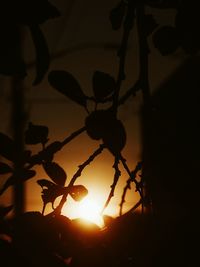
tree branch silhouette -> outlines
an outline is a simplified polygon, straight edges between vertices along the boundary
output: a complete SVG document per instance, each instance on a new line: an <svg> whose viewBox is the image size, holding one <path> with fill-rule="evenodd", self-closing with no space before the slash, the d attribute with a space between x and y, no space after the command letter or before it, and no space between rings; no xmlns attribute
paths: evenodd
<svg viewBox="0 0 200 267"><path fill-rule="evenodd" d="M120 171L118 166L119 164L119 158L120 157L116 156L115 157L113 168L115 169L114 179L113 180L113 184L110 186L111 188L109 195L107 199L101 212L102 215L104 211L106 209L109 204L111 200L111 199L114 195L115 188L121 175L121 171Z"/></svg>
<svg viewBox="0 0 200 267"><path fill-rule="evenodd" d="M113 97L113 102L112 107L114 114L117 114L118 105L119 95L122 83L125 78L125 63L127 51L127 47L130 33L132 29L134 21L134 5L131 3L128 4L127 12L124 23L123 31L123 35L121 45L118 52L119 62L119 67L117 80L116 84L116 88Z"/></svg>
<svg viewBox="0 0 200 267"><path fill-rule="evenodd" d="M69 183L68 188L72 187L76 181L78 177L80 177L82 173L82 172L85 168L87 166L99 155L101 154L105 147L103 144L101 144L98 149L93 152L85 162L80 165L79 166L77 171L73 176L70 182ZM64 193L60 202L56 208L55 211L56 214L60 214L63 207L67 199L68 194L68 190L65 194Z"/></svg>
<svg viewBox="0 0 200 267"><path fill-rule="evenodd" d="M129 177L126 182L126 186L124 188L120 204L119 203L120 209L119 214L121 217L122 213L123 206L125 202L125 198L128 190L131 189L131 183L134 182L135 182L136 185L136 190L138 190L137 187L141 186L140 185L140 183L136 180L137 174L141 169L141 163L139 162L135 168L134 171L131 171ZM138 204L140 203L141 204L143 200L143 198L141 194L141 191L140 193L140 199L138 203ZM134 210L135 208L134 209L135 205L131 210Z"/></svg>
<svg viewBox="0 0 200 267"><path fill-rule="evenodd" d="M34 155L30 158L30 162L26 168L27 169L31 169L33 166L42 164L43 162L46 158L47 157L53 158L54 154L61 150L63 147L86 130L86 127L84 126L71 134L62 141L61 142L57 141L50 144L41 151Z"/></svg>

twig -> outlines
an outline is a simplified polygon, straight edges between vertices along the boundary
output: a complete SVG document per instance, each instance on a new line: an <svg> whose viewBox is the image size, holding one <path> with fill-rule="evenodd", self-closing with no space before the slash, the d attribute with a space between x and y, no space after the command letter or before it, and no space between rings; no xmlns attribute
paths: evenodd
<svg viewBox="0 0 200 267"><path fill-rule="evenodd" d="M107 207L110 202L111 199L114 195L115 188L119 179L120 175L121 177L121 172L118 167L119 163L119 159L116 155L115 160L113 167L115 170L115 172L113 182L111 186L110 185L111 189L109 195L103 208L101 212L102 215L104 211Z"/></svg>
<svg viewBox="0 0 200 267"><path fill-rule="evenodd" d="M44 159L45 159L48 153L48 157L53 157L55 153L59 151L67 144L82 133L86 130L86 127L83 127L78 130L74 132L63 140L62 142L56 141L58 142L54 142L49 145L44 149L31 157L30 162L28 166L26 166L26 169L30 169L34 166L38 164L38 165L42 164Z"/></svg>
<svg viewBox="0 0 200 267"><path fill-rule="evenodd" d="M127 92L119 99L118 103L118 107L119 106L125 103L125 102L131 95L134 96L136 95L136 91L137 93L141 88L140 82L139 80L137 81L136 82L129 90L128 88Z"/></svg>
<svg viewBox="0 0 200 267"><path fill-rule="evenodd" d="M81 176L82 172L85 168L87 166L102 152L105 147L103 144L101 144L98 149L93 152L85 162L80 165L79 166L77 171L73 176L68 186L68 188L72 187L77 179L77 178ZM64 204L65 204L68 195L68 191L64 194L63 194L62 198L58 206L56 207L55 212L58 214L60 214Z"/></svg>
<svg viewBox="0 0 200 267"><path fill-rule="evenodd" d="M125 72L124 72L126 56L127 52L128 39L129 39L130 32L133 26L134 18L134 6L131 2L128 7L127 12L124 23L124 29L123 33L122 42L120 48L118 52L118 55L120 59L119 66L118 75L117 79L115 92L113 96L113 103L112 107L114 114L117 114L118 105L119 95L121 87L122 82L125 78Z"/></svg>
<svg viewBox="0 0 200 267"><path fill-rule="evenodd" d="M122 211L124 203L125 203L125 199L126 195L128 189L131 189L131 183L134 182L135 182L137 191L139 191L140 193L140 199L142 199L142 193L140 192L139 188L137 190L137 187L139 187L139 182L136 179L137 174L141 169L141 162L139 162L136 167L134 171L130 172L129 177L127 180L126 185L124 188L122 196L120 206L119 204L120 208L120 213L119 211L120 216L122 215Z"/></svg>

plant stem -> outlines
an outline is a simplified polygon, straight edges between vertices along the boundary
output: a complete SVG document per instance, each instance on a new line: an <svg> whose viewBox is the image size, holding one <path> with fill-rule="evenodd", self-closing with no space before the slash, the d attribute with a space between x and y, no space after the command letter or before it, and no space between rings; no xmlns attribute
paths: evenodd
<svg viewBox="0 0 200 267"><path fill-rule="evenodd" d="M85 168L87 166L102 152L105 147L105 146L101 144L98 149L93 152L85 162L80 165L77 171L73 176L68 186L68 188L72 187L77 179L77 178L81 176L82 172ZM65 195L64 193L59 204L56 208L55 210L56 214L60 214L63 207L66 201L69 191L66 191Z"/></svg>
<svg viewBox="0 0 200 267"><path fill-rule="evenodd" d="M120 48L118 52L119 60L119 67L117 79L115 92L113 96L113 102L112 109L115 115L117 115L118 105L120 89L121 89L122 82L125 78L125 70L124 72L125 66L125 62L126 58L128 41L131 30L133 26L134 18L134 9L133 4L129 4L127 10L127 12L124 23L124 29L123 33L122 42Z"/></svg>
<svg viewBox="0 0 200 267"><path fill-rule="evenodd" d="M128 189L131 189L131 183L136 181L137 182L136 185L136 190L137 188L138 183L136 179L136 177L139 170L140 172L141 168L141 163L139 162L135 168L135 170L131 172L130 173L128 180L127 178L126 186L124 188L122 196L120 205L118 206L120 206L120 210L119 215L121 216L122 214L123 204L124 206L126 194ZM142 196L142 191L140 194L140 198L141 200L143 199Z"/></svg>
<svg viewBox="0 0 200 267"><path fill-rule="evenodd" d="M118 182L119 178L121 174L121 173L118 167L119 163L119 159L116 155L113 167L115 170L115 172L113 182L111 186L110 185L111 189L109 195L103 208L101 212L102 215L104 211L109 204L111 200L111 199L114 195L115 188Z"/></svg>

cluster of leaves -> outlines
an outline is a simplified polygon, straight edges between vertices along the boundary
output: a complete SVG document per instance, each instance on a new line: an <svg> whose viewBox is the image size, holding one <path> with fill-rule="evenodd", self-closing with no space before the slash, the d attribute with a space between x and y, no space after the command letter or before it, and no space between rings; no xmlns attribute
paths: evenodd
<svg viewBox="0 0 200 267"><path fill-rule="evenodd" d="M129 34L137 16L137 10L141 5L161 9L172 8L177 10L175 26L168 26L160 27L151 15L143 14L143 34L145 38L152 34L154 45L164 55L174 52L180 45L187 53L197 53L200 47L200 42L198 34L199 26L198 10L196 1L178 0L122 0L110 11L110 20L114 31L123 28L124 32L122 43L118 53L120 61L119 72L116 80L110 75L101 71L95 71L92 78L93 96L87 96L77 80L68 71L56 70L49 73L48 78L50 85L64 95L83 107L87 112L84 127L61 142L57 141L49 144L49 132L48 127L29 123L28 128L25 133L25 144L30 146L41 144L42 150L34 156L30 150L24 150L23 167L16 175L13 165L17 156L14 141L5 134L0 133L0 154L5 160L0 163L0 175L10 175L0 191L0 195L18 181L22 183L34 177L37 173L32 169L37 163L41 165L50 179L41 179L37 181L42 190L43 210L42 214L38 212L25 213L10 220L4 218L14 207L0 207L0 242L1 248L0 253L1 263L6 263L9 267L17 263L24 266L43 266L56 266L60 267L68 265L73 267L96 266L146 266L147 262L141 265L141 259L144 254L141 236L146 226L138 231L139 238L124 240L128 237L132 238L131 229L137 234L137 229L142 225L140 220L136 220L137 225L128 226L120 221L119 224L109 216L104 217L105 224L109 224L106 232L93 225L87 230L80 226L80 220L70 220L59 213L69 194L75 201L79 201L89 193L83 185L74 185L75 180L80 176L83 169L93 161L95 157L101 153L105 147L114 155L114 179L109 196L106 202L105 208L114 194L115 187L121 174L118 166L120 160L128 174L128 180L123 192L120 208L121 215L127 190L131 189L130 184L134 182L141 198L136 207L143 203L142 189L143 185L142 177L138 174L143 166L139 162L135 169L131 172L121 154L126 142L126 132L122 122L117 117L117 111L120 103L119 94L121 83L125 78L125 73L124 69L126 52ZM23 78L26 73L25 63L21 56L20 35L20 29L21 25L29 27L36 51L36 76L34 84L41 82L48 69L49 63L49 55L48 48L40 27L47 19L57 17L60 13L48 0L35 0L29 1L21 0L15 1L10 0L1 2L0 17L0 30L4 37L0 45L0 73L7 75L16 75ZM54 159L54 154L85 129L90 139L102 141L102 145L81 165L66 187L65 183L69 180L65 171ZM47 203L51 203L54 211L46 216L43 214ZM54 205L55 200L62 195L58 213ZM112 103L108 109L98 109L99 104ZM88 101L94 101L94 110L88 111ZM135 94L134 87L127 94L125 98ZM140 250L136 247L141 242ZM149 251L150 243L146 245Z"/></svg>
<svg viewBox="0 0 200 267"><path fill-rule="evenodd" d="M25 143L28 145L32 145L41 144L43 148L41 152L43 157L40 163L48 176L53 182L45 179L41 179L37 181L42 188L42 197L45 209L46 203L52 203L52 208L56 198L64 194L68 193L75 201L79 201L88 194L87 189L82 185L78 185L67 187L64 186L67 178L67 175L63 168L57 163L53 161L54 149L56 142L53 143L47 147L45 146L48 141L48 127L29 123L28 128L25 133ZM11 165L4 162L0 162L0 174L7 174L11 173L10 177L6 181L0 192L1 195L7 188L15 184L17 178L22 182L24 182L32 178L37 174L34 170L30 170L27 164L31 164L33 159L35 163L35 156L32 156L30 150L27 150L23 153L25 154L24 163L24 169L22 169L20 175L18 172L18 177L16 177L14 170ZM15 156L14 141L6 135L0 132L0 153L3 157L11 162L14 162Z"/></svg>
<svg viewBox="0 0 200 267"><path fill-rule="evenodd" d="M6 1L2 0L0 6L0 30L2 38L0 45L0 73L5 75L18 76L22 78L26 75L26 66L25 62L22 58L22 51L21 42L22 32L23 26L28 27L30 31L34 45L36 53L36 75L35 79L33 83L35 85L42 81L48 69L50 60L49 52L47 44L43 34L39 26L49 19L58 17L60 14L56 7L51 4L48 0L30 0L32 1L18 0L19 1L11 0Z"/></svg>
<svg viewBox="0 0 200 267"><path fill-rule="evenodd" d="M101 103L105 103L111 100L115 91L116 87L116 83L113 77L106 73L99 71L94 72L93 76L92 81L94 96L87 96L83 91L77 80L69 73L65 71L59 70L51 71L48 77L50 85L64 95L85 108L89 114L86 118L85 123L86 130L88 134L92 139L97 140L102 139L105 145L114 155L118 155L124 147L126 142L126 133L122 122L115 117L111 109L103 110L97 110L97 105ZM87 101L91 101L95 102L95 106L94 110L90 113L87 108Z"/></svg>
<svg viewBox="0 0 200 267"><path fill-rule="evenodd" d="M199 44L197 32L198 20L195 3L191 5L186 0L178 1L143 1L145 2L131 0L125 1L121 0L110 12L110 19L113 30L118 30L123 26L125 34L118 55L120 59L119 73L117 81L110 75L101 71L94 71L92 79L93 96L87 96L74 76L66 71L60 70L51 71L48 76L49 83L52 87L84 108L88 114L85 120L85 129L89 137L94 140L101 140L104 146L112 153L115 158L115 164L113 165L115 169L115 186L120 175L118 168L118 162L121 156L121 152L125 146L126 142L126 132L122 122L116 117L116 107L118 108L118 98L121 82L123 79L125 56L129 33L135 19L137 8L142 4L156 8L177 8L177 13L175 22L175 27L167 26L159 28L152 15L148 14L144 14L143 23L146 37L153 33L153 40L155 45L163 55L173 52L181 44L184 49L189 52L197 52ZM36 50L37 64L36 63L37 73L34 84L39 83L43 78L48 68L49 62L49 56L48 49L39 25L45 22L48 18L53 18L59 15L58 10L46 0L40 1L31 1L28 6L26 1L21 0L17 2L3 2L1 12L1 20L6 19L4 16L10 12L9 5L13 5L15 12L11 11L12 15L8 25L10 30L3 28L6 34L5 39L1 44L3 53L1 62L2 66L2 73L9 75L19 75L23 76L25 72L25 65L20 56L20 44L14 48L12 45L17 43L19 25L24 25L30 28ZM57 141L48 145L48 127L29 123L28 128L25 134L25 143L28 145L42 144L42 150L36 155L32 155L30 150L24 151L24 167L21 171L19 179L23 182L35 176L35 171L29 169L36 164L42 165L47 175L52 181L42 179L37 182L42 188L42 197L45 207L47 203L51 202L53 206L55 200L58 196L70 194L76 200L87 194L87 189L81 185L76 187L72 185L65 187L67 175L61 166L57 163L53 161L54 154L63 147L63 143ZM15 147L12 140L7 136L1 133L0 135L1 155L10 161L14 162L16 155ZM14 170L7 163L1 162L1 174L12 173L1 190L1 194L10 186L14 184L16 179ZM106 109L98 109L98 105L111 102L111 106ZM88 111L88 101L94 101L94 110ZM5 59L9 55L14 65L11 64L10 60ZM136 180L135 181L137 190L141 191ZM186 23L185 16L190 17ZM37 16L33 13L38 9ZM129 174L131 173L126 165ZM11 46L7 45L9 41Z"/></svg>

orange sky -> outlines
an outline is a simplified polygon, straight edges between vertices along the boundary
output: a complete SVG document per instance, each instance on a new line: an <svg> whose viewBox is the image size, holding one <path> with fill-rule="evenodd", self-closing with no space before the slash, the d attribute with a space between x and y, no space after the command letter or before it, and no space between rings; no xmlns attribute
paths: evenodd
<svg viewBox="0 0 200 267"><path fill-rule="evenodd" d="M50 69L63 69L72 73L79 81L84 91L88 94L92 94L92 76L94 71L98 70L106 72L112 75L116 78L118 66L118 62L115 49L105 49L102 43L111 44L119 44L121 36L121 32L112 32L110 23L106 15L113 6L116 1L97 1L86 0L84 6L79 0L74 6L69 17L65 17L67 13L66 1L58 1L59 8L63 8L64 16L60 19L47 23L43 28L52 52L58 52L64 48L71 52L62 57L52 61ZM47 125L50 131L50 141L58 140L62 140L67 136L84 125L84 121L86 114L83 109L64 97L49 86L46 77L40 85L34 87L30 86L34 76L34 70L30 70L29 75L25 80L26 90L26 107L29 116L29 120L36 124ZM112 155L106 150L89 166L84 171L82 177L77 180L77 184L84 184L88 189L91 195L98 199L101 199L103 205L109 192L110 186L112 182L114 171L112 167L113 161ZM123 153L131 170L135 167L137 161L141 159L141 143L139 114L140 114L141 95L139 94L136 98L129 100L119 111L119 117L124 124L127 132L127 143ZM98 147L99 142L93 141L84 133L79 137L68 145L60 152L56 155L55 160L64 168L68 175L68 182L76 171L78 166ZM175 55L167 57L163 57L159 55L158 51L153 50L151 44L149 45L153 52L150 56L150 84L153 91L180 63L180 51ZM132 36L130 40L126 65L127 78L122 87L122 94L136 81L138 73L137 43L136 38ZM40 195L41 189L36 183L36 179L47 178L47 176L41 168L37 166L37 177L31 181L27 183L27 210L41 210L42 206L42 201ZM5 84L8 80L0 78L0 82L3 87L0 103L1 108L0 113L1 119L4 123L0 125L0 130L6 133L10 133L10 102L8 102L9 90ZM126 182L127 175L123 170L121 164L122 175L119 183L116 189L116 193L111 203L112 208L110 214L117 214L119 209L118 205L120 201L122 192ZM125 210L129 208L135 203L137 196L133 189L128 195ZM32 60L34 56L33 49L30 43L30 37L28 36L26 42L28 48L25 52L26 57ZM171 18L172 14L164 15L162 13L156 15L160 21L165 22ZM7 201L7 197L4 196L0 198L0 203ZM85 49L70 49L80 45ZM83 44L91 44L88 47ZM37 151L38 147L34 149Z"/></svg>

